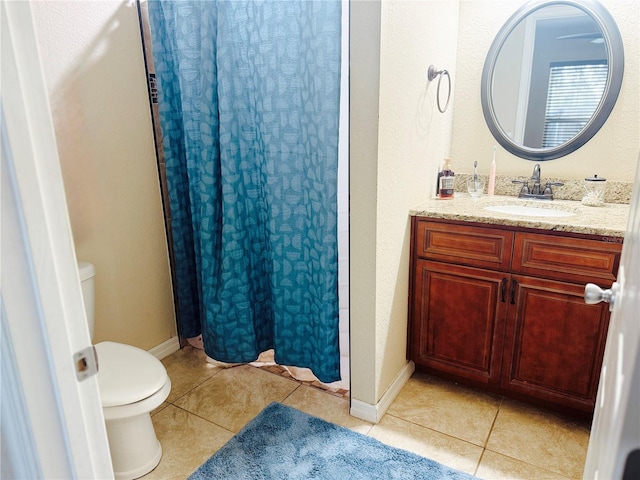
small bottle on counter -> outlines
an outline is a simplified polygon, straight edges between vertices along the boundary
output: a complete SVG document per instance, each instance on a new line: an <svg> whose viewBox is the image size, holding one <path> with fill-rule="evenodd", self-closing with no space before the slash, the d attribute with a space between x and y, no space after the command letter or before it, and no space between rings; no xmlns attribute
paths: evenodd
<svg viewBox="0 0 640 480"><path fill-rule="evenodd" d="M454 194L454 185L455 175L451 167L451 158L444 158L444 165L439 178L439 197L442 199L449 199L453 198Z"/></svg>
<svg viewBox="0 0 640 480"><path fill-rule="evenodd" d="M494 195L495 188L496 166L496 151L497 147L495 145L493 148L493 159L490 165L490 170L488 184L488 195Z"/></svg>

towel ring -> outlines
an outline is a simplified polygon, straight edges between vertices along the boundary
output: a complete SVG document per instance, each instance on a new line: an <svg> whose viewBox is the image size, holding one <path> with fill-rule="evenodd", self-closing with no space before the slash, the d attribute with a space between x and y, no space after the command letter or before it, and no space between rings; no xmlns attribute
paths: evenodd
<svg viewBox="0 0 640 480"><path fill-rule="evenodd" d="M437 100L437 106L439 111L444 114L447 109L450 100L451 90L451 79L449 74L447 70L438 70L434 65L430 65L427 72L427 77L429 82L433 80L439 76L436 96ZM448 90L447 99L444 108L441 107L440 96L440 90L442 78L445 74L448 81Z"/></svg>

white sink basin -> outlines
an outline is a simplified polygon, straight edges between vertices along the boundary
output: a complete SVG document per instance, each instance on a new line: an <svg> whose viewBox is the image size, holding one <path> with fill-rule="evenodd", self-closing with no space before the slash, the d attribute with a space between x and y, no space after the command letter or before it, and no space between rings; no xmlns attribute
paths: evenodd
<svg viewBox="0 0 640 480"><path fill-rule="evenodd" d="M555 217L567 217L575 215L574 213L550 208L525 206L521 205L497 205L484 207L487 210L517 216Z"/></svg>

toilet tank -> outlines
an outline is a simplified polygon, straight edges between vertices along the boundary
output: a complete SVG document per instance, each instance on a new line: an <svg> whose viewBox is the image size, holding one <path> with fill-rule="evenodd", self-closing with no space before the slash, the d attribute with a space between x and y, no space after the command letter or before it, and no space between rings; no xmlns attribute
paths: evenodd
<svg viewBox="0 0 640 480"><path fill-rule="evenodd" d="M78 261L78 267L82 290L82 294L87 318L90 336L93 338L95 315L95 291L94 286L95 268L93 264L83 261Z"/></svg>

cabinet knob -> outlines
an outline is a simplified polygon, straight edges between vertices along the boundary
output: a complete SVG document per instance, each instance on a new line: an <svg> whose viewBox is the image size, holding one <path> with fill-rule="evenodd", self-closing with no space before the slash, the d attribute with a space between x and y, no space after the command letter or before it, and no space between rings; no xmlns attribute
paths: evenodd
<svg viewBox="0 0 640 480"><path fill-rule="evenodd" d="M586 304L596 304L602 302L609 303L609 311L613 311L615 300L619 290L619 286L617 282L613 282L611 289L602 289L597 285L590 283L586 284L584 294L584 300Z"/></svg>

